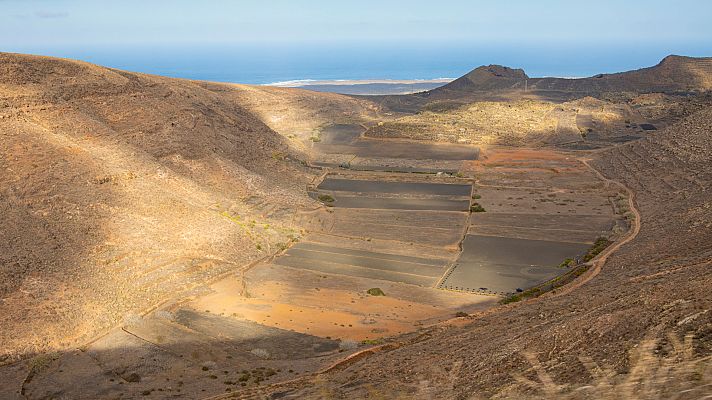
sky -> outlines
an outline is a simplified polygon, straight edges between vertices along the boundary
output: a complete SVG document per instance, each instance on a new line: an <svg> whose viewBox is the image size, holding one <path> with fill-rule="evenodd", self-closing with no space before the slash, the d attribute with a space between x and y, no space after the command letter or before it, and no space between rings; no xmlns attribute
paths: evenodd
<svg viewBox="0 0 712 400"><path fill-rule="evenodd" d="M559 62L578 63L583 66L568 73L589 73L583 65L591 62L600 72L649 62L671 53L699 56L712 55L712 1L695 0L563 1L551 0L529 1L473 1L455 0L425 1L321 0L301 1L267 0L217 1L152 0L92 1L62 0L0 0L0 51L20 52L78 58L119 67L142 68L148 72L165 72L166 68L157 66L182 53L211 57L220 65L220 52L246 49L265 63L276 62L274 57L284 52L348 50L392 67L386 56L391 48L412 62L421 57L440 57L451 65L458 52L471 52L472 58L460 58L455 71L443 65L442 72L458 73L468 62L506 61L532 68L541 75L568 72L555 70ZM343 62L359 61L357 56L346 56ZM548 54L552 61L547 64L542 54ZM283 57L282 64L293 62ZM260 69L257 63L249 68Z"/></svg>

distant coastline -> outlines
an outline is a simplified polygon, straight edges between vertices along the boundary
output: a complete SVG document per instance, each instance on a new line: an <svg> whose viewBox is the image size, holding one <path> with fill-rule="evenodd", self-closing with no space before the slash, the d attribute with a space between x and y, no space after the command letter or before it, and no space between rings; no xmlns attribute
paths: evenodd
<svg viewBox="0 0 712 400"><path fill-rule="evenodd" d="M323 80L307 79L276 82L267 84L264 86L287 87L298 87L318 85L348 85L371 84L423 84L436 83L445 84L454 80L454 78L438 78L434 79L405 79L401 80L393 79L345 79Z"/></svg>
<svg viewBox="0 0 712 400"><path fill-rule="evenodd" d="M448 83L454 80L453 78L438 78L434 79L405 79L401 80L393 79L368 79L358 80L354 79L318 80L309 79L285 81L267 84L264 86L299 88L321 92L327 92L357 95L368 95L407 94L430 90Z"/></svg>

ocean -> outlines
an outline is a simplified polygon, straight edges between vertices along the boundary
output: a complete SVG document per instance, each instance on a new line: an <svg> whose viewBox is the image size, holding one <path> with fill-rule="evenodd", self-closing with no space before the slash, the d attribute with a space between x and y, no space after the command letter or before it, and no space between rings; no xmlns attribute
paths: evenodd
<svg viewBox="0 0 712 400"><path fill-rule="evenodd" d="M300 80L358 80L391 79L400 80L456 78L481 65L498 64L524 69L529 76L583 77L603 73L624 71L654 65L670 53L695 56L712 56L712 44L693 44L685 46L660 44L655 46L575 44L564 46L528 45L517 46L513 45L502 46L460 43L396 44L266 44L259 45L217 44L205 45L194 44L169 46L129 45L74 48L65 46L37 49L2 49L2 51L13 51L72 58L120 69L174 77L214 81L256 84L272 84L280 82Z"/></svg>

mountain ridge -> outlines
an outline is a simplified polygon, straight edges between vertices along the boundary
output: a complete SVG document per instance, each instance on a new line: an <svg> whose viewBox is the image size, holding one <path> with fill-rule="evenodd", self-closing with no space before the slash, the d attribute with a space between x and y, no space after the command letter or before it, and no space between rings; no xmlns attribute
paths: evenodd
<svg viewBox="0 0 712 400"><path fill-rule="evenodd" d="M693 90L704 91L712 89L712 57L693 57L670 55L664 58L656 65L635 70L608 74L599 74L589 77L580 78L530 77L522 70L499 65L491 65L478 67L465 75L446 85L429 91L430 95L442 92L454 92L466 90L483 91L492 90L525 89L524 84L526 80L527 90L566 90L578 92L620 91L653 92L668 92Z"/></svg>

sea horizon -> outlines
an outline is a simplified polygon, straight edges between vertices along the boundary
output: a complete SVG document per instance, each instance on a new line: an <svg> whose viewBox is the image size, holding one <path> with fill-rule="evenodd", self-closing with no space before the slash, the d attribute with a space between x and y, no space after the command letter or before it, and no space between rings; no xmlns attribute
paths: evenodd
<svg viewBox="0 0 712 400"><path fill-rule="evenodd" d="M45 48L29 47L0 48L4 52L14 52L75 59L122 70L179 78L234 83L278 86L307 84L317 82L324 84L393 81L431 82L439 80L453 80L480 66L495 64L522 69L531 77L552 77L573 78L638 69L655 65L667 55L712 56L712 44L702 44L682 46L673 44L652 47L627 45L609 46L586 46L582 44L552 48L542 45L514 46L510 45L440 44L434 43L419 45L397 44L273 44L269 45L243 44L168 46L154 46L149 44L84 47L79 48L56 46Z"/></svg>

